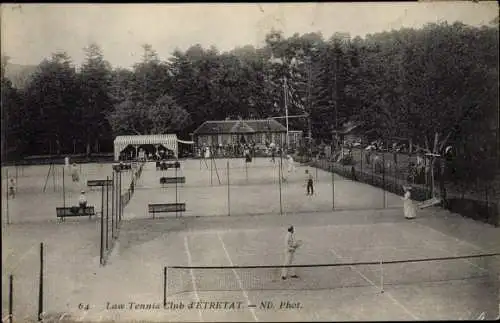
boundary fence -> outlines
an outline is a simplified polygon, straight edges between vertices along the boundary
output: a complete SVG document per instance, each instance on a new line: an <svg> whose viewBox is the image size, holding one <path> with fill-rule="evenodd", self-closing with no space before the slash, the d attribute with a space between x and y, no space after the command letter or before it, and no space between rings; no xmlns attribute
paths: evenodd
<svg viewBox="0 0 500 323"><path fill-rule="evenodd" d="M483 197L466 195L462 189L460 193L456 187L452 186L449 182L444 180L444 176L438 171L437 182L439 192L435 192L430 180L423 175L412 175L411 162L408 156L404 159L396 157L388 158L389 153L379 153L379 162L374 162L373 158L367 153L359 149L357 153L353 153L351 162L347 163L323 159L314 160L309 162L310 166L317 167L326 171L332 172L351 180L360 182L384 189L386 191L400 195L404 195L403 185L412 184L412 199L420 202L431 199L434 195L438 195L443 200L442 206L451 211L476 220L496 226L500 226L500 199L494 200L499 193L493 187L485 188ZM368 159L372 162L367 163Z"/></svg>

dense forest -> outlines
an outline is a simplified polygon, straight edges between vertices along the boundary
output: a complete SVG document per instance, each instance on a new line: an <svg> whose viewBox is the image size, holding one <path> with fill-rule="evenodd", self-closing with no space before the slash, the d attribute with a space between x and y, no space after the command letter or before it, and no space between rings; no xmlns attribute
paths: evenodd
<svg viewBox="0 0 500 323"><path fill-rule="evenodd" d="M15 88L5 74L8 57L2 57L2 153L4 158L16 160L28 155L111 152L114 136L126 134L176 133L180 138L190 140L189 134L204 121L243 118L264 118L284 115L284 82L287 83L289 115L310 114L314 141L330 143L332 130L349 121L362 122L363 129L373 138L410 138L418 146L438 151L448 144L454 144L469 163L497 160L498 142L498 26L471 27L458 22L427 25L419 29L401 29L354 38L339 33L326 40L320 33L296 34L287 38L279 31L270 32L261 48L246 46L227 52L195 45L184 51L176 50L167 61L160 60L154 48L146 43L143 47L143 58L131 69L114 68L106 60L98 44L90 44L85 48L86 60L78 69L66 53L58 52L41 62L22 87ZM307 118L297 118L290 121L292 129L307 130Z"/></svg>

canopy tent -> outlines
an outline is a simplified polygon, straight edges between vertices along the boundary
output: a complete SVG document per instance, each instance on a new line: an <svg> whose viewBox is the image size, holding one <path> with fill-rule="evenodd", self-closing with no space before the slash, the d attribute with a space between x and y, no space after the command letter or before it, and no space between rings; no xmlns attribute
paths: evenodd
<svg viewBox="0 0 500 323"><path fill-rule="evenodd" d="M131 145L135 147L137 152L139 146L144 145L155 145L157 150L159 145L162 145L169 149L173 151L174 154L177 158L178 154L178 142L177 138L175 134L161 134L157 135L137 135L117 136L114 141L114 157L115 161L119 160L120 153L128 146Z"/></svg>

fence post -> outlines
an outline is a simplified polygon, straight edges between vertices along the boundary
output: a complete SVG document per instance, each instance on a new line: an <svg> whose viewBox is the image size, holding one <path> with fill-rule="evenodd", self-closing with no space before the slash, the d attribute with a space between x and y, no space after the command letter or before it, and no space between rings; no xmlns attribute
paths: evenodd
<svg viewBox="0 0 500 323"><path fill-rule="evenodd" d="M112 201L111 210L111 223L112 235L112 239L114 239L114 216L115 192L115 188L116 184L115 179L115 172L113 168L112 177L112 192L111 203Z"/></svg>
<svg viewBox="0 0 500 323"><path fill-rule="evenodd" d="M178 217L178 210L177 206L178 202L178 187L177 172L177 168L176 166L178 165L174 165L175 171L175 179L176 177L175 184L175 193L176 195L175 194L176 203L175 201L176 205L176 217Z"/></svg>
<svg viewBox="0 0 500 323"><path fill-rule="evenodd" d="M123 205L122 194L121 195L122 189L122 173L120 168L119 175L119 222L121 222L122 218Z"/></svg>
<svg viewBox="0 0 500 323"><path fill-rule="evenodd" d="M5 182L6 184L6 214L7 224L10 224L9 209L8 205L9 197L9 181L8 172L8 168L6 168L6 177L7 177ZM17 186L17 183L16 184Z"/></svg>
<svg viewBox="0 0 500 323"><path fill-rule="evenodd" d="M104 246L104 215L101 209L100 233L100 264L103 265L104 265L104 250L103 252ZM101 186L101 190L102 194L101 195L103 200L103 192L104 188L105 187ZM102 202L103 205L103 201Z"/></svg>
<svg viewBox="0 0 500 323"><path fill-rule="evenodd" d="M108 186L109 176L107 176L106 179L106 250L108 250L108 245L109 235L108 230L109 232L109 216L108 212L109 200L109 196L108 192L109 192Z"/></svg>
<svg viewBox="0 0 500 323"><path fill-rule="evenodd" d="M43 306L43 261L44 263L43 254L44 250L43 246L43 242L41 243L40 244L40 266L39 281L39 285L38 306L38 315L37 317L39 322L44 321L42 320Z"/></svg>
<svg viewBox="0 0 500 323"><path fill-rule="evenodd" d="M282 170L282 153L280 153L279 173L279 192L280 210L280 215L283 215L282 202L282 175L283 177Z"/></svg>
<svg viewBox="0 0 500 323"><path fill-rule="evenodd" d="M165 309L167 301L167 268L165 265L163 275L163 303L164 309Z"/></svg>
<svg viewBox="0 0 500 323"><path fill-rule="evenodd" d="M332 210L335 210L335 187L334 174L333 161L331 161L330 164L331 173L332 187Z"/></svg>
<svg viewBox="0 0 500 323"><path fill-rule="evenodd" d="M363 173L363 160L366 158L364 154L364 150L362 148L361 151L361 164L360 169L361 167L361 173ZM364 177L364 174L363 175Z"/></svg>
<svg viewBox="0 0 500 323"><path fill-rule="evenodd" d="M383 152L383 166L382 171L383 171L382 175L383 185L383 209L387 208L386 207L386 186L385 179L386 167L385 156L385 152Z"/></svg>
<svg viewBox="0 0 500 323"><path fill-rule="evenodd" d="M229 160L227 160L227 194L228 212L228 216L230 216L230 173L229 164Z"/></svg>
<svg viewBox="0 0 500 323"><path fill-rule="evenodd" d="M13 275L9 275L9 323L12 323L13 321Z"/></svg>

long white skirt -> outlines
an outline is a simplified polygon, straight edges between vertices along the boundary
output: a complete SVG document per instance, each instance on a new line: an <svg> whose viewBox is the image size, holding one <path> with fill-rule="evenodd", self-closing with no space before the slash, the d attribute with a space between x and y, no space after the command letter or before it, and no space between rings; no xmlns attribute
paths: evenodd
<svg viewBox="0 0 500 323"><path fill-rule="evenodd" d="M404 214L405 218L410 219L412 219L416 217L416 208L412 200L410 199L406 199L405 198L403 208L404 206Z"/></svg>

